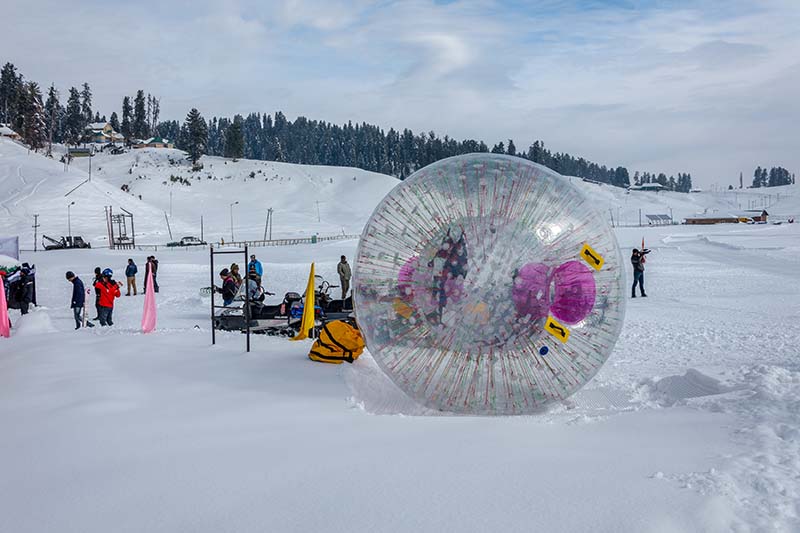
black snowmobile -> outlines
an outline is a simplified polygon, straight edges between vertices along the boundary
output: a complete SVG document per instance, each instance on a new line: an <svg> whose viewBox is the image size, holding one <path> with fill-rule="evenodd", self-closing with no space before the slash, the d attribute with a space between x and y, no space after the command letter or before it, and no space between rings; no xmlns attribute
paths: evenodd
<svg viewBox="0 0 800 533"><path fill-rule="evenodd" d="M250 302L250 308L245 311L245 296L240 292L230 306L215 317L215 325L217 329L232 331L244 331L247 327L245 315L250 322L250 329L251 333L293 337L299 332L304 308L304 299L298 292L287 292L284 296L283 301L278 304L263 304L264 297L272 294L264 292L261 287L262 295ZM323 323L322 309L315 305L315 327L321 327Z"/></svg>
<svg viewBox="0 0 800 533"><path fill-rule="evenodd" d="M335 289L339 287L338 285L332 285L321 276L316 274L315 279L319 284L315 293L316 302L317 306L321 308L323 322L346 319L354 316L353 307L352 296L349 296L345 299L334 299L330 294L331 289Z"/></svg>

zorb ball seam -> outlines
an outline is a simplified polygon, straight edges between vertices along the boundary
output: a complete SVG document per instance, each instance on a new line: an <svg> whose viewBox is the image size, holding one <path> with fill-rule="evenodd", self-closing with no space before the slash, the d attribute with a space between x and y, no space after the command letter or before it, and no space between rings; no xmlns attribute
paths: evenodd
<svg viewBox="0 0 800 533"><path fill-rule="evenodd" d="M378 205L364 229L357 252L353 290L356 315L367 346L378 365L399 388L422 405L445 412L488 415L535 413L550 403L565 399L589 381L607 360L620 333L624 318L623 263L613 231L581 192L558 173L521 158L490 154L471 154L441 160L418 171L394 188Z"/></svg>

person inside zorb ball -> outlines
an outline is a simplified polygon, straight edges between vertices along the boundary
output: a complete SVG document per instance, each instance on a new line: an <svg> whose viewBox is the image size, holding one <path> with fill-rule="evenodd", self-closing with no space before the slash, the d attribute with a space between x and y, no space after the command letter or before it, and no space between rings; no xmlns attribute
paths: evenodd
<svg viewBox="0 0 800 533"><path fill-rule="evenodd" d="M544 167L520 158L489 154L474 154L445 159L418 171L391 191L376 209L363 231L355 264L354 302L360 328L370 352L383 371L408 395L425 406L446 412L478 414L520 414L537 412L549 403L564 399L590 380L609 356L623 323L622 262L614 234L586 197L565 178Z"/></svg>

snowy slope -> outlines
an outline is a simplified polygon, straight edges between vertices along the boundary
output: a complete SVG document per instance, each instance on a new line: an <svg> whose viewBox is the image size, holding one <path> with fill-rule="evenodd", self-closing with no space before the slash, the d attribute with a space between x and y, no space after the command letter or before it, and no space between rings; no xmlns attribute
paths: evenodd
<svg viewBox="0 0 800 533"><path fill-rule="evenodd" d="M249 160L237 160L205 156L201 160L204 169L194 173L181 150L141 149L118 155L99 155L93 158L94 172L118 188L126 184L132 194L169 213L171 195L172 215L193 225L195 234L199 235L200 215L204 217L206 240L230 239L230 203L239 201L233 210L234 238L241 240L263 240L267 209L273 207L273 237L322 235L359 233L375 206L399 181L392 177L351 168L299 165Z"/></svg>
<svg viewBox="0 0 800 533"><path fill-rule="evenodd" d="M45 234L55 237L68 234L68 224L71 220L72 234L81 235L95 245L107 245L107 233L103 206L111 205L116 209L122 207L136 213L136 232L146 241L164 242L168 238L162 212L150 205L124 193L98 176L93 176L92 182L84 183L89 176L75 165L66 168L62 163L27 150L22 146L7 139L0 138L0 226L4 235L20 235L22 247L33 247L33 214L39 214L39 236ZM188 227L176 220L176 231L188 231ZM76 202L68 209L69 203Z"/></svg>

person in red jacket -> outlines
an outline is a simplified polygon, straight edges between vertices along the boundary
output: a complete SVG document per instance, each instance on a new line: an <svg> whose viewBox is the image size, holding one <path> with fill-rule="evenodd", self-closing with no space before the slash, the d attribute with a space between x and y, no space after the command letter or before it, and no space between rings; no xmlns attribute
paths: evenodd
<svg viewBox="0 0 800 533"><path fill-rule="evenodd" d="M116 282L112 280L113 272L111 269L107 268L102 271L102 279L94 284L99 294L98 309L99 319L101 326L113 326L112 316L114 303L114 299L121 296L120 287L122 282Z"/></svg>

